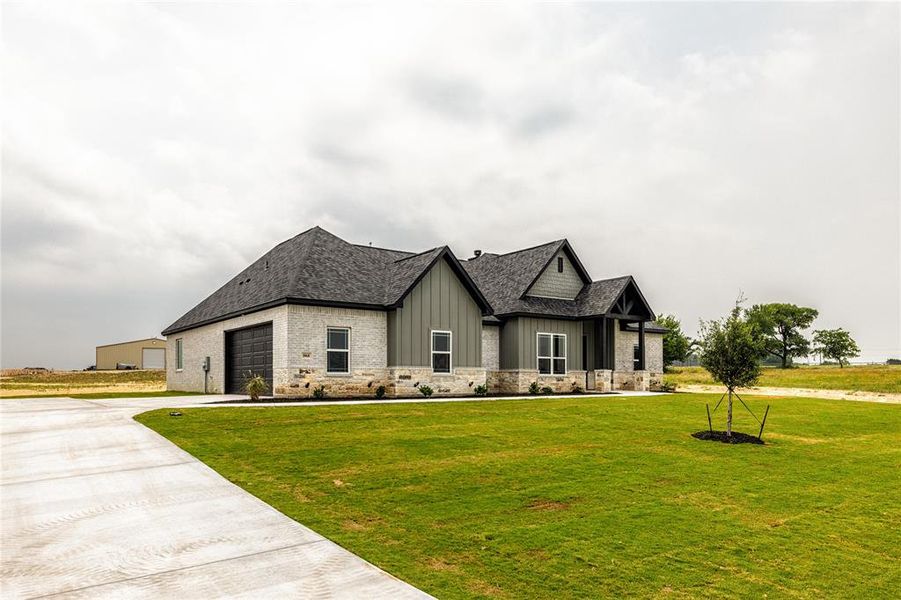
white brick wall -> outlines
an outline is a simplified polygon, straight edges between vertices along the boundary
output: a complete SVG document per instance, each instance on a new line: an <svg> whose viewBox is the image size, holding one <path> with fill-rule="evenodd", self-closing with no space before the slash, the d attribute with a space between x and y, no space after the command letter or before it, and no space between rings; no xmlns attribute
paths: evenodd
<svg viewBox="0 0 901 600"><path fill-rule="evenodd" d="M615 370L622 371L634 371L633 357L634 346L638 344L638 332L621 331L616 321L615 330ZM645 332L645 347L646 370L653 372L663 372L662 345L662 334Z"/></svg>
<svg viewBox="0 0 901 600"><path fill-rule="evenodd" d="M352 371L363 369L383 369L387 367L387 312L379 311L297 305L288 305L287 365L289 369L320 369L324 371L326 367L326 339L328 327L350 327L350 367Z"/></svg>
<svg viewBox="0 0 901 600"><path fill-rule="evenodd" d="M495 371L499 369L499 334L500 328L497 326L482 326L482 367L487 370L491 371Z"/></svg>
<svg viewBox="0 0 901 600"><path fill-rule="evenodd" d="M269 322L273 323L273 382L276 387L288 381L286 358L288 313L285 305L178 333L168 336L166 345L167 383L168 390L204 392L204 374L202 367L204 357L209 356L211 361L211 369L208 377L207 388L208 393L223 393L225 385L224 378L224 343L226 331ZM180 372L176 368L176 339L183 339L183 351L184 367Z"/></svg>

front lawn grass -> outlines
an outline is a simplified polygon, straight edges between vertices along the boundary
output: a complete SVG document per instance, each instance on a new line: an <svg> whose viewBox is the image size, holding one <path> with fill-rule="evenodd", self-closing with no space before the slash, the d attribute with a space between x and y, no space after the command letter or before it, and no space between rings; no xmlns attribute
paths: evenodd
<svg viewBox="0 0 901 600"><path fill-rule="evenodd" d="M837 366L810 366L802 365L794 368L784 369L776 367L764 367L757 385L763 387L774 387L843 390L883 393L901 393L901 365L857 365L841 368ZM705 385L716 385L707 371L700 367L674 367L665 376L667 380L678 385L700 384Z"/></svg>
<svg viewBox="0 0 901 600"><path fill-rule="evenodd" d="M498 597L503 598L698 597L889 597L901 589L901 406L791 398L745 398L756 411L772 403L763 446L734 446L696 440L690 434L706 427L705 402L715 403L718 396L686 394L654 397L615 397L415 404L253 408L186 408L181 417L170 417L165 409L136 417L269 504L384 569L440 598ZM736 429L757 434L757 422L736 406ZM722 427L723 407L714 416Z"/></svg>

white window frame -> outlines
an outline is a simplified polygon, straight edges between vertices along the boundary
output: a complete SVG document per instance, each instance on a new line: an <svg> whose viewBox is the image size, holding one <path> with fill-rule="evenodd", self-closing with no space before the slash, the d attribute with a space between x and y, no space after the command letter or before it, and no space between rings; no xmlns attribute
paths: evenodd
<svg viewBox="0 0 901 600"><path fill-rule="evenodd" d="M176 364L176 371L179 372L183 371L184 367L183 344L183 338L176 338L175 342Z"/></svg>
<svg viewBox="0 0 901 600"><path fill-rule="evenodd" d="M430 330L430 366L434 375L453 375L453 335L452 331L446 330ZM445 372L436 372L434 368L434 354L448 354L449 371ZM434 348L434 334L448 334L448 351L436 351Z"/></svg>
<svg viewBox="0 0 901 600"><path fill-rule="evenodd" d="M544 332L536 332L536 366L539 370L539 375L548 376L566 375L568 372L568 341L567 334ZM555 359L562 358L553 356L554 350L554 337L563 337L563 345L564 353L563 357L564 363L564 370L562 373L554 371L554 365ZM541 336L550 336L550 355L540 355L540 340ZM539 366L539 359L550 359L550 373L541 373Z"/></svg>
<svg viewBox="0 0 901 600"><path fill-rule="evenodd" d="M331 376L345 376L351 374L351 328L346 326L327 326L326 329L326 375ZM331 352L343 352L347 354L347 370L343 371L333 371L329 370L329 362L328 357ZM333 348L329 348L329 333L333 330L338 330L345 331L347 335L347 349Z"/></svg>

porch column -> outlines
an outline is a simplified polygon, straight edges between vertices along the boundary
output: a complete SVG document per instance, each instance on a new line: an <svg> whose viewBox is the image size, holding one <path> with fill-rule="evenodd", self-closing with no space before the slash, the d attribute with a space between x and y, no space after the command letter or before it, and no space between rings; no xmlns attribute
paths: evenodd
<svg viewBox="0 0 901 600"><path fill-rule="evenodd" d="M610 356L607 331L607 317L604 315L601 319L601 344L602 342L601 365L601 369L608 369L612 368L609 361L609 356Z"/></svg>
<svg viewBox="0 0 901 600"><path fill-rule="evenodd" d="M639 323L639 370L646 370L645 335L645 323L642 319Z"/></svg>

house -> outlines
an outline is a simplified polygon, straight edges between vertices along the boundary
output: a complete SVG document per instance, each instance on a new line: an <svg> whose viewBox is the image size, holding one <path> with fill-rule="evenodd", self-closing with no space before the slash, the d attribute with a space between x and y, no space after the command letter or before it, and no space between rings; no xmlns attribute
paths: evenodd
<svg viewBox="0 0 901 600"><path fill-rule="evenodd" d="M276 396L309 396L321 385L329 397L372 396L381 385L389 397L418 395L417 386L428 385L439 395L469 395L478 385L487 384L491 393L525 393L533 382L566 393L577 387L602 392L617 389L647 390L661 384L663 329L653 322L654 313L631 275L594 282L566 239L504 254L475 252L475 257L461 262L446 245L417 253L352 244L316 226L276 246L164 330L167 341L167 381L170 390L240 393L247 373L262 374Z"/></svg>
<svg viewBox="0 0 901 600"><path fill-rule="evenodd" d="M118 365L131 365L140 369L148 369L163 370L166 366L166 340L158 338L149 338L97 346L95 350L96 370L111 370L116 369Z"/></svg>

